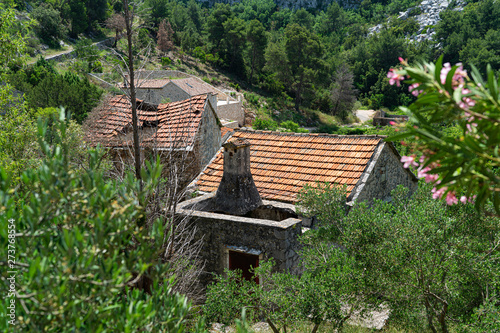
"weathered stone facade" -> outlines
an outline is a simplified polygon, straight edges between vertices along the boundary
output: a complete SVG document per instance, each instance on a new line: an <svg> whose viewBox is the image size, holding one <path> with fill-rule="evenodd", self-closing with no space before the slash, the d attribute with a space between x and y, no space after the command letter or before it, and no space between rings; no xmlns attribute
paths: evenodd
<svg viewBox="0 0 500 333"><path fill-rule="evenodd" d="M348 202L361 201L366 201L370 202L374 199L389 199L391 191L395 189L398 185L402 185L410 190L410 194L414 192L418 184L418 180L412 172L404 168L400 160L400 155L391 143L381 142L377 148L363 174L348 198Z"/></svg>
<svg viewBox="0 0 500 333"><path fill-rule="evenodd" d="M276 264L274 269L282 271L287 270L293 273L298 273L300 267L298 252L300 245L298 238L301 233L301 220L291 217L278 221L267 219L246 217L216 213L212 212L215 208L214 201L215 194L211 193L179 204L177 211L179 217L190 217L196 232L195 241L202 240L201 256L205 263L205 273L202 277L202 283L206 285L214 279L211 273L223 274L225 269L229 268L229 251L234 251L258 255L260 260L267 260L273 257ZM283 210L286 218L286 211L293 208L292 204L284 208L282 203L263 201L264 205L274 211ZM265 213L261 212L259 217L266 217ZM281 214L274 214L275 218ZM273 213L266 216L272 217Z"/></svg>
<svg viewBox="0 0 500 333"><path fill-rule="evenodd" d="M205 111L202 115L201 125L199 126L196 141L197 149L196 153L200 158L200 170L207 165L221 147L221 124L216 114L216 106L217 100L215 95L209 95L205 109Z"/></svg>

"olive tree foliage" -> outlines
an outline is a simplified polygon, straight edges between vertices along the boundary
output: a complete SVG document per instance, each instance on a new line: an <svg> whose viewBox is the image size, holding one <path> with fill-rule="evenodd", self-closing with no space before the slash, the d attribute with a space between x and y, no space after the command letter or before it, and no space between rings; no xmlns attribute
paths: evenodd
<svg viewBox="0 0 500 333"><path fill-rule="evenodd" d="M321 324L328 322L329 327L336 329L342 329L343 325L351 316L354 310L358 310L358 301L349 297L353 295L351 287L355 284L361 282L354 267L354 261L339 249L329 246L322 251L323 256L319 256L313 251L303 254L307 261L304 273L300 276L285 272L275 272L273 268L274 261L263 262L255 271L255 276L259 278L260 284L242 279L241 271L226 271L224 276L217 276L215 281L208 289L204 312L207 321L223 323L227 325L237 321L242 309L246 309L246 314L249 322L264 319L274 333L293 331L294 325L304 322L310 322L311 333L317 332ZM352 300L353 305L347 312L341 309L344 301Z"/></svg>
<svg viewBox="0 0 500 333"><path fill-rule="evenodd" d="M482 314L490 320L490 325L500 324L494 316L498 311L498 295L500 284L500 219L480 215L471 204L448 206L443 202L432 198L430 186L422 183L417 191L409 198L407 189L400 187L393 191L391 202L375 201L369 206L364 202L355 204L345 215L345 192L335 186L321 186L305 189L300 196L300 203L309 214L318 216L321 226L309 233L312 246L335 243L355 262L362 282L358 287L358 296L373 304L383 301L390 306L392 320L401 323L406 327L421 329L426 326L433 332L449 332L450 322L469 331L483 327L479 314L474 317L471 313Z"/></svg>
<svg viewBox="0 0 500 333"><path fill-rule="evenodd" d="M19 205L13 204L23 195L12 188L12 178L3 167L0 171L0 208L2 259L0 263L3 270L15 271L15 298L16 312L15 325L6 324L7 306L11 304L7 297L0 304L0 328L4 331L35 331L58 332L89 331L117 331L121 332L150 331L183 332L190 306L187 298L171 291L173 280L164 278L169 266L162 262L158 253L165 230L159 219L149 228L140 227L137 222L145 212L138 199L158 182L161 167L158 163L149 165L143 172L143 185L142 190L131 172L121 181L108 180L98 168L103 152L98 149L88 150L88 167L82 172L76 172L69 164L69 146L65 137L68 129L62 110L60 121L56 123L51 144L46 140L47 128L43 123L39 123L39 148L44 157L39 167L26 170L21 177L24 185L31 189ZM15 248L15 260L7 267L7 250L9 244ZM150 285L136 285L146 274ZM13 228L7 228L8 221L12 219Z"/></svg>

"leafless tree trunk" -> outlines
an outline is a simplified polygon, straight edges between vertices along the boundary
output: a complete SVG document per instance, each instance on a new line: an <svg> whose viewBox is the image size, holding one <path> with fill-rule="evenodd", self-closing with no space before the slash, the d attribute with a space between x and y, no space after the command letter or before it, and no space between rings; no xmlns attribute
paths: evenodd
<svg viewBox="0 0 500 333"><path fill-rule="evenodd" d="M142 191L142 182L140 169L141 165L140 150L139 137L137 121L137 105L135 85L135 76L133 59L132 28L135 13L130 11L128 0L123 0L124 10L124 14L128 46L128 50L129 88L132 107L132 115L133 137L135 167L135 176L140 182ZM131 10L135 10L133 6Z"/></svg>
<svg viewBox="0 0 500 333"><path fill-rule="evenodd" d="M133 42L137 26L140 22L136 2L132 3L127 0L123 0L124 10L125 29L127 36L127 50L109 49L120 61L112 63L114 73L120 73L122 81L113 82L116 86L120 87L130 103L132 116L132 144L126 127L117 136L117 142L106 146L111 147L120 147L119 149L111 148L115 165L113 177L117 179L124 177L127 171L135 170L135 175L140 182L142 192L142 180L140 171L146 160L152 160L158 157L164 166L160 182L152 192L147 194L145 201L140 203L146 210L146 217L143 223L146 228L151 228L155 220L160 219L166 228L162 244L158 249L161 260L170 265L169 276L176 276L176 283L172 289L187 296L195 302L201 299L203 290L199 284L199 277L203 271L203 263L200 259L199 253L202 244L200 239L195 240L196 230L192 225L189 218L180 218L175 215L177 204L185 198L186 175L196 161L192 155L192 151L178 148L186 144L182 142L175 142L178 137L188 137L183 131L189 132L190 124L186 124L185 128L179 127L173 128L167 141L174 142L171 147L166 147L164 142L150 141L145 144L143 135L156 138L158 128L143 124L139 129L139 122L142 112L152 112L157 106L144 103L138 105L136 90L152 73L141 71L145 65L146 61L137 66L134 62ZM106 114L113 111L108 100L104 102L89 115L86 127L91 129L103 125L99 122ZM151 48L137 52L147 60ZM157 111L156 125L160 121ZM143 289L148 289L145 283Z"/></svg>

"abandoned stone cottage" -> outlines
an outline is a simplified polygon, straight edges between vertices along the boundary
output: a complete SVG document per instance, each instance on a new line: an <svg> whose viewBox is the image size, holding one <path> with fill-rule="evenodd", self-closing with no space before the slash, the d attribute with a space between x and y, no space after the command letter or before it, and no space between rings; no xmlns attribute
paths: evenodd
<svg viewBox="0 0 500 333"><path fill-rule="evenodd" d="M195 96L181 101L156 105L137 100L138 124L142 159L147 158L153 153L158 154L165 165L164 172L173 163L177 163L183 168L180 174L180 186L187 184L199 174L202 169L208 164L220 147L221 143L221 124L216 113L216 99L213 94ZM113 159L118 170L123 170L126 165L133 165L133 148L132 113L130 99L124 95L119 95L111 98L99 113L86 135L87 141L94 145L100 144L111 149Z"/></svg>
<svg viewBox="0 0 500 333"><path fill-rule="evenodd" d="M196 77L188 74L176 71L138 71L136 74L136 93L138 98L152 104L159 104L167 99L171 102L182 101L201 94L212 94L217 96L216 103L217 107L216 111L220 120L233 128L244 125L244 110L240 98L236 99L228 94ZM120 84L120 88L127 88L126 80L125 83Z"/></svg>
<svg viewBox="0 0 500 333"><path fill-rule="evenodd" d="M249 268L257 266L261 260L274 258L277 269L294 271L298 269L298 239L303 227L311 227L311 222L297 216L294 205L299 191L305 184L313 184L317 181L347 185L349 205L358 200L386 199L397 185L401 184L413 191L417 185L417 178L401 164L399 155L393 145L379 136L344 136L321 134L303 134L236 130L223 148L192 184L202 196L179 204L178 214L185 216L189 215L196 226L198 239L203 239L202 255L208 272L223 273L224 269L241 269L245 277L250 278ZM208 273L203 280L206 284L211 279Z"/></svg>

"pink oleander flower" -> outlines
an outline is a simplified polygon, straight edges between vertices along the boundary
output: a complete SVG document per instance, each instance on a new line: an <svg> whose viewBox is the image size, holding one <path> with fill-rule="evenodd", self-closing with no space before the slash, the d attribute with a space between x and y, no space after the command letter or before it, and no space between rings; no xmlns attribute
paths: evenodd
<svg viewBox="0 0 500 333"><path fill-rule="evenodd" d="M473 127L477 127L479 125L476 123L467 123L466 126L467 129L466 132L468 134L472 133L472 129Z"/></svg>
<svg viewBox="0 0 500 333"><path fill-rule="evenodd" d="M450 63L444 63L440 73L440 79L442 84L444 84L446 83L446 79L448 74L451 69L451 67Z"/></svg>
<svg viewBox="0 0 500 333"><path fill-rule="evenodd" d="M469 107L473 107L475 105L475 101L472 99L468 97L463 97L461 102L459 103L459 107L465 110L469 109Z"/></svg>
<svg viewBox="0 0 500 333"><path fill-rule="evenodd" d="M445 192L446 192L447 188L448 187L445 187L438 189L434 187L431 192L433 193L432 197L434 198L432 199L441 199Z"/></svg>
<svg viewBox="0 0 500 333"><path fill-rule="evenodd" d="M458 203L458 199L457 199L454 191L449 191L451 192L448 192L445 200L448 205L453 205Z"/></svg>
<svg viewBox="0 0 500 333"><path fill-rule="evenodd" d="M460 199L460 201L464 204L468 203L466 202L473 203L474 203L474 201L477 196L475 195L472 196L474 197L470 197L462 196Z"/></svg>
<svg viewBox="0 0 500 333"><path fill-rule="evenodd" d="M420 159L419 157L419 162L421 163L425 163L424 162L426 158L426 156L425 155L421 155Z"/></svg>
<svg viewBox="0 0 500 333"><path fill-rule="evenodd" d="M427 174L426 173L425 178L426 183L436 182L438 180L439 176L438 174Z"/></svg>
<svg viewBox="0 0 500 333"><path fill-rule="evenodd" d="M418 88L420 84L419 83L415 83L411 85L410 85L408 89L409 89L409 93L410 91L414 96L419 97L417 96L423 92L423 90L421 90L415 89Z"/></svg>
<svg viewBox="0 0 500 333"><path fill-rule="evenodd" d="M424 168L419 168L418 171L417 177L420 178L427 178L428 174L426 173L432 169L430 167L426 167Z"/></svg>
<svg viewBox="0 0 500 333"><path fill-rule="evenodd" d="M453 81L460 83L463 83L465 78L467 75L467 71L463 69L462 63L458 63L455 65L459 66L455 72L453 77Z"/></svg>
<svg viewBox="0 0 500 333"><path fill-rule="evenodd" d="M389 124L393 126L396 125L397 125L397 123L393 121L390 121Z"/></svg>
<svg viewBox="0 0 500 333"><path fill-rule="evenodd" d="M404 163L404 168L408 168L410 165L417 166L419 165L415 162L415 156L402 156L401 158L401 162Z"/></svg>
<svg viewBox="0 0 500 333"><path fill-rule="evenodd" d="M389 79L390 86L396 84L398 88L399 86L400 88L400 81L402 81L405 79L404 76L395 72L395 69L391 68L388 73L387 76Z"/></svg>

